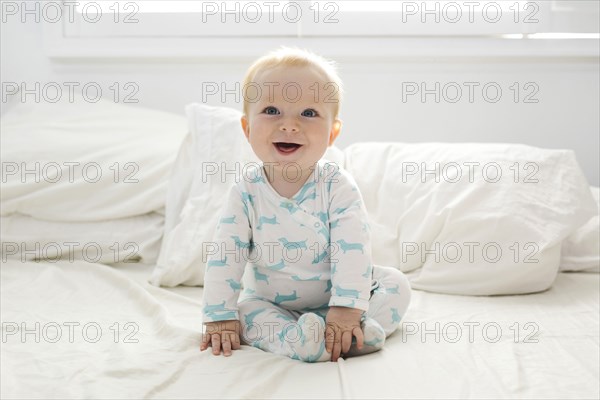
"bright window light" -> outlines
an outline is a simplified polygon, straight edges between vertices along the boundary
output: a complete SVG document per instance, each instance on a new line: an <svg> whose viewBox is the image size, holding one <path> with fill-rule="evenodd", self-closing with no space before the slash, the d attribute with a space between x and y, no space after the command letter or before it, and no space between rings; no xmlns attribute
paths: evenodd
<svg viewBox="0 0 600 400"><path fill-rule="evenodd" d="M144 13L201 12L205 10L225 10L229 11L240 10L247 6L254 5L248 9L250 13L257 8L268 10L269 5L279 11L288 1L257 1L247 0L225 1L183 1L179 0L165 1L138 1L126 0L98 1L82 0L77 2L76 10L80 13L84 11L88 13L94 13L99 6L103 12L115 12L126 13L130 12L135 8L136 12ZM431 10L436 8L443 9L446 5L454 4L464 8L463 12L468 12L466 4L470 2L450 0L420 1L396 1L392 0L382 1L330 1L311 1L311 10L317 7L322 11L359 12L394 12L411 11L416 7ZM497 1L481 0L473 3L473 7L483 8L487 3L494 3L494 6L498 6L503 10L514 10L517 6L522 12L528 0ZM299 0L298 4L304 1Z"/></svg>
<svg viewBox="0 0 600 400"><path fill-rule="evenodd" d="M600 39L600 33L537 33L533 34L505 34L501 35L502 38L507 39L525 39L523 38L532 39Z"/></svg>
<svg viewBox="0 0 600 400"><path fill-rule="evenodd" d="M481 0L477 2L470 2L451 0L445 0L425 1L421 0L407 1L397 1L389 0L387 1L311 1L312 7L318 6L319 9L332 10L332 2L338 11L345 12L401 12L405 11L414 12L415 7L419 10L426 10L442 9L446 6L451 5L458 5L463 12L469 12L467 4L469 4L477 10L481 10L487 3L494 3L493 5L498 7L503 10L514 10L517 6L519 10L523 11L528 0L498 1Z"/></svg>
<svg viewBox="0 0 600 400"><path fill-rule="evenodd" d="M522 39L526 36L523 34L504 34L500 36L505 39Z"/></svg>
<svg viewBox="0 0 600 400"><path fill-rule="evenodd" d="M216 12L225 11L232 12L237 11L241 12L246 6L249 14L258 9L263 9L268 10L267 5L263 6L263 2L247 0L227 1L182 1L178 0L168 1L134 1L130 0L96 1L86 0L84 1L78 1L76 8L77 12L95 13L99 6L103 13L113 13L118 10L119 13L129 13L133 11L137 13L189 13ZM275 9L281 9L287 1L278 1Z"/></svg>
<svg viewBox="0 0 600 400"><path fill-rule="evenodd" d="M534 39L600 39L600 33L537 33L533 34L529 34L528 37Z"/></svg>

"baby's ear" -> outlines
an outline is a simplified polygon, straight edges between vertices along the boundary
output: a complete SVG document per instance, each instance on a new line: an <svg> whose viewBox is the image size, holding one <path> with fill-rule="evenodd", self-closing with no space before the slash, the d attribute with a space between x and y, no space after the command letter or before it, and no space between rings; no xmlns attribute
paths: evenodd
<svg viewBox="0 0 600 400"><path fill-rule="evenodd" d="M338 119L335 119L333 124L332 127L329 138L329 146L333 145L333 144L337 138L341 131L342 121Z"/></svg>
<svg viewBox="0 0 600 400"><path fill-rule="evenodd" d="M247 140L249 140L249 124L246 115L242 115L241 120L240 120L244 134Z"/></svg>

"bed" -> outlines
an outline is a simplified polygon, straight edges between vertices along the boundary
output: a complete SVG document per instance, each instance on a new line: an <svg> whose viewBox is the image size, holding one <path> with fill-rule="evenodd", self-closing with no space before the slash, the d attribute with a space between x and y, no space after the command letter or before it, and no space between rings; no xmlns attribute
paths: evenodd
<svg viewBox="0 0 600 400"><path fill-rule="evenodd" d="M238 111L190 104L184 116L107 103L17 105L2 119L2 158L3 162L1 298L1 398L596 398L600 397L598 188L589 188L572 152L508 144L438 144L361 143L345 149L330 148L326 156L354 173L371 217L374 262L400 267L410 278L413 289L411 305L400 326L380 352L335 363L307 364L245 346L228 359L199 351L203 270L201 246L189 246L211 237L221 195L231 183L206 169L216 162L253 162L253 155L240 139ZM519 179L462 181L449 173L427 180L414 171L423 163L438 161L444 166L478 161L522 168ZM456 250L471 242L505 251L502 259L477 251L471 259L457 258ZM77 174L77 167L95 162L104 174ZM19 170L41 162L34 182ZM73 179L57 179L58 168L64 175L73 164ZM392 219L381 211L395 209ZM537 181L523 182L525 175Z"/></svg>

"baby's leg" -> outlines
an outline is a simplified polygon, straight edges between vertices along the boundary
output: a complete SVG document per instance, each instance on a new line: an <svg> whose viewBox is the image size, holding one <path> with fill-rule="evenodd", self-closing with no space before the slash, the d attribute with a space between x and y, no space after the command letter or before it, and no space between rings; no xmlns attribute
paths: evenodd
<svg viewBox="0 0 600 400"><path fill-rule="evenodd" d="M403 273L396 268L374 265L373 278L379 285L374 291L369 302L369 309L366 316L373 319L380 324L385 332L386 337L392 334L398 327L409 305L411 296L411 291L410 284L407 277Z"/></svg>
<svg viewBox="0 0 600 400"><path fill-rule="evenodd" d="M363 349L359 350L353 345L347 356L355 356L374 352L382 348L386 338L398 328L399 324L407 309L410 302L410 285L405 275L400 271L394 268L374 265L373 278L378 285L374 290L369 302L369 309L362 323L362 327L364 334L364 344Z"/></svg>
<svg viewBox="0 0 600 400"><path fill-rule="evenodd" d="M284 355L294 359L311 362L329 360L330 356L325 350L324 332L325 324L324 319L313 313L302 314L288 310L270 302L259 298L246 298L238 304L242 329L242 342L272 353Z"/></svg>

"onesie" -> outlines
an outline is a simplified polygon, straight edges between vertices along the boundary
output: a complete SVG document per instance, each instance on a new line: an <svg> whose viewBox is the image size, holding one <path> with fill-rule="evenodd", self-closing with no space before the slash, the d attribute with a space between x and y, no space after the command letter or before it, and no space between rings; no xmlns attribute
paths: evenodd
<svg viewBox="0 0 600 400"><path fill-rule="evenodd" d="M296 325L304 313L314 313L324 319L330 306L350 307L363 311L363 318L372 318L382 327L386 337L396 330L410 300L410 286L405 276L396 268L373 265L371 261L370 231L366 209L356 182L350 174L335 163L321 160L315 164L311 175L295 195L289 198L279 195L268 181L264 172L268 165L257 163L245 168L237 183L230 190L217 229L214 242L206 246L209 255L206 266L203 302L203 322L210 322L237 319L242 322L242 341L264 350L300 359L313 358L305 361L325 361L326 353L315 354L305 357L299 356L298 348L308 334ZM284 171L286 178L292 180L301 174L288 163L289 168ZM324 323L319 321L319 327L312 326L310 335L323 335Z"/></svg>

